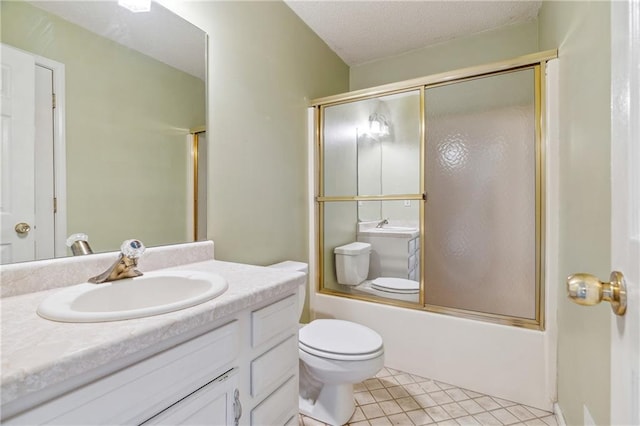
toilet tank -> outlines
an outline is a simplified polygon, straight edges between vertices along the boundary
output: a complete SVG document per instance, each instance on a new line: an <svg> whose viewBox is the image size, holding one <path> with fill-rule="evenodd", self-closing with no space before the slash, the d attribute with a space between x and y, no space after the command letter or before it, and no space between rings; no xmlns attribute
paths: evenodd
<svg viewBox="0 0 640 426"><path fill-rule="evenodd" d="M361 283L367 278L369 269L369 259L371 248L371 244L359 242L354 242L349 244L337 247L334 249L336 268L337 279L339 284L356 286Z"/></svg>

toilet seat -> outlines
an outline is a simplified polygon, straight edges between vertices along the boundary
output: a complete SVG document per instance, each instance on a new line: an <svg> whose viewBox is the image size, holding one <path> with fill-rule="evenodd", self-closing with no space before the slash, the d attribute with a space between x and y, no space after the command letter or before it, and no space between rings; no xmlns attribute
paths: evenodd
<svg viewBox="0 0 640 426"><path fill-rule="evenodd" d="M403 278L383 277L375 278L371 283L371 287L377 290L393 293L402 294L415 294L419 293L419 282Z"/></svg>
<svg viewBox="0 0 640 426"><path fill-rule="evenodd" d="M347 321L331 319L320 319L312 322L299 331L299 349L312 355L335 360L350 361L366 360L376 358L384 353L382 338L378 333L362 325Z"/></svg>

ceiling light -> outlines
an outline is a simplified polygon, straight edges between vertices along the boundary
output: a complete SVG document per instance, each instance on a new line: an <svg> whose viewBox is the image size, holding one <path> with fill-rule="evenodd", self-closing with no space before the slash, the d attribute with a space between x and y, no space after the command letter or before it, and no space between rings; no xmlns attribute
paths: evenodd
<svg viewBox="0 0 640 426"><path fill-rule="evenodd" d="M118 4L123 7L135 13L142 12L149 12L151 8L151 0L118 0Z"/></svg>

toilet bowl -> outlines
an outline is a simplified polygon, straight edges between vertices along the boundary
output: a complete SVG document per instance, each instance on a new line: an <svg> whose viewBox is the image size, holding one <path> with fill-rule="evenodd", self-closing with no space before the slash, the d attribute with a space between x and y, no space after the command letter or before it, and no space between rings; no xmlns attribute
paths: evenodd
<svg viewBox="0 0 640 426"><path fill-rule="evenodd" d="M355 407L353 392L353 384L361 382L375 375L384 366L384 348L381 336L367 327L353 322L335 319L319 319L302 326L299 331L300 382L299 405L300 413L307 416L331 425L343 425L352 417ZM274 268L308 272L307 264L298 262L286 261L270 266ZM306 281L299 291L299 312L301 315L306 290Z"/></svg>
<svg viewBox="0 0 640 426"><path fill-rule="evenodd" d="M419 302L420 282L402 278L379 277L373 280L366 280L353 288L357 292L398 300L417 303Z"/></svg>
<svg viewBox="0 0 640 426"><path fill-rule="evenodd" d="M371 287L374 289L390 293L401 294L419 294L419 282L402 278L380 277L371 281Z"/></svg>

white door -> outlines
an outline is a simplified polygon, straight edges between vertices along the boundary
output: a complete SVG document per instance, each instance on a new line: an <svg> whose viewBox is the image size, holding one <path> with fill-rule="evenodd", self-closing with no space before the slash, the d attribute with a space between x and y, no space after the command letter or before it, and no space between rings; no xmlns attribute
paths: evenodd
<svg viewBox="0 0 640 426"><path fill-rule="evenodd" d="M613 425L640 425L640 0L611 2L612 60L612 132L611 149L612 173L611 177L612 199L612 269L623 272L627 282L628 304L626 316L613 316L611 339L611 421Z"/></svg>
<svg viewBox="0 0 640 426"><path fill-rule="evenodd" d="M34 172L35 92L34 84L35 76L35 62L33 57L5 45L1 45L0 56L2 60L0 89L1 115L1 127L0 172L1 176L0 207L1 234L0 241L0 264L30 260L35 259L35 233L33 227L35 215L34 200Z"/></svg>

